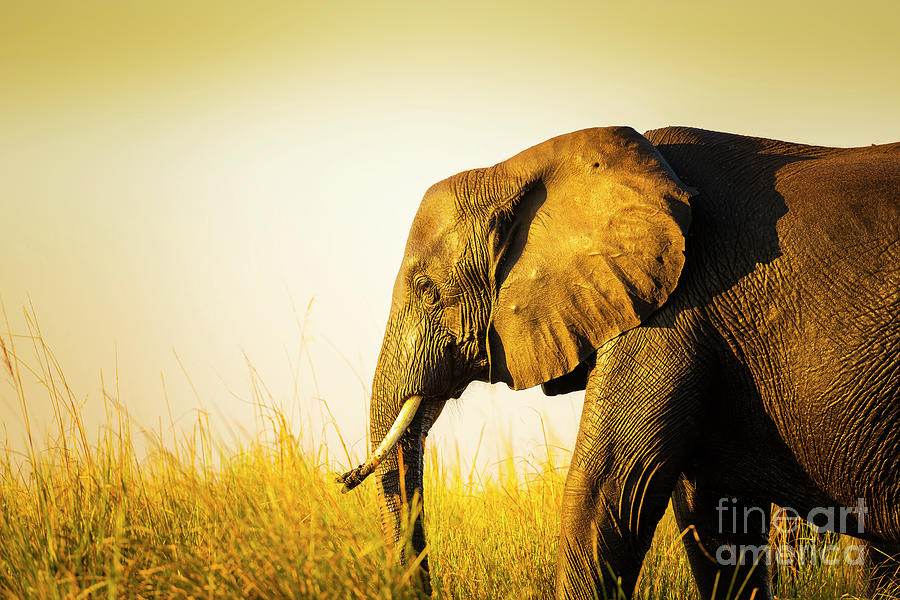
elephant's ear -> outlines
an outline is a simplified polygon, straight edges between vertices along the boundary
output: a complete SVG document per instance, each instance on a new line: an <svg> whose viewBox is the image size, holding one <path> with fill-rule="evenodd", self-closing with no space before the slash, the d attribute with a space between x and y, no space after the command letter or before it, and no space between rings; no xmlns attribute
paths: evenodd
<svg viewBox="0 0 900 600"><path fill-rule="evenodd" d="M631 128L588 129L555 138L527 150L489 170L499 180L494 189L508 189L508 195L496 202L491 218L495 295L488 336L492 382L503 381L515 389L524 389L566 375L606 341L638 325L663 304L675 288L684 264L685 237L690 221L689 198L694 192L681 182L653 145Z"/></svg>

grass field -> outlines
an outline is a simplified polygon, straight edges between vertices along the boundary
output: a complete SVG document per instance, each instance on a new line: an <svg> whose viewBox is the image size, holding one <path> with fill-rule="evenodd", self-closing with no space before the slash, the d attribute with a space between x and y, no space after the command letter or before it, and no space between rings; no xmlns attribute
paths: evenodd
<svg viewBox="0 0 900 600"><path fill-rule="evenodd" d="M57 430L33 440L24 458L7 449L0 457L0 598L410 598L409 571L393 562L380 534L374 486L369 483L344 496L334 482L335 457L322 448L315 452L303 451L282 414L259 398L261 436L247 447L223 449L212 439L208 422L199 417L194 429L138 457L126 413L110 398L108 424L97 433L85 431L73 393L66 387L53 357L38 339L36 361L29 366L17 358L8 337L2 349L7 377L23 413L31 403L50 402L56 412ZM427 528L435 594L448 598L544 598L552 596L559 510L565 473L548 463L517 470L512 458L489 473L462 473L433 454L426 459ZM644 564L638 598L696 598L674 519L667 512ZM781 573L779 596L806 600L854 597L862 589L860 573L851 567L817 567ZM35 377L46 384L46 396L25 398L23 377Z"/></svg>

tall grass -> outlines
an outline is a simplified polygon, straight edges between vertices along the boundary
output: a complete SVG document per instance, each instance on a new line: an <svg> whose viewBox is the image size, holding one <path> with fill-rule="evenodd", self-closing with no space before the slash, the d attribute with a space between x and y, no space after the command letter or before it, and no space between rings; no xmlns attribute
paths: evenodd
<svg viewBox="0 0 900 600"><path fill-rule="evenodd" d="M80 415L81 407L33 320L32 327L26 343L27 362L9 334L0 340L5 372L27 424L29 406L45 401L53 407L56 428L40 437L27 426L28 447L24 457L8 448L0 452L0 598L415 598L408 568L400 565L380 534L374 486L368 484L345 496L334 482L335 461L325 447L304 451L286 416L256 391L260 436L244 447L218 445L205 415L199 415L193 427L162 442L162 431L149 452L138 456L128 415L113 393L102 393L108 421L97 433L87 431ZM559 515L565 473L548 453L546 460L523 469L510 460L500 464L494 473L463 472L457 464L448 467L434 451L426 460L427 525L434 592L446 598L544 598L552 596ZM696 598L674 519L668 513L661 524L638 585L638 598ZM835 598L861 590L858 573L845 567L823 568L781 576L782 592L804 599ZM39 380L45 392L41 398L26 398L23 377Z"/></svg>

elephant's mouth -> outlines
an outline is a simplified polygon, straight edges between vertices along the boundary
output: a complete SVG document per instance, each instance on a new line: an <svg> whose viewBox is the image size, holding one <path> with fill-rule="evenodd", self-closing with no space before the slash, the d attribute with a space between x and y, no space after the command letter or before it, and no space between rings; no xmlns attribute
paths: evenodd
<svg viewBox="0 0 900 600"><path fill-rule="evenodd" d="M463 393L467 388L467 386L465 385L458 388L447 396L450 399L459 399Z"/></svg>
<svg viewBox="0 0 900 600"><path fill-rule="evenodd" d="M337 478L337 482L344 484L343 493L348 492L360 484L376 469L383 459L396 445L412 422L423 399L421 395L414 395L405 400L394 422L382 441L366 462L342 475Z"/></svg>

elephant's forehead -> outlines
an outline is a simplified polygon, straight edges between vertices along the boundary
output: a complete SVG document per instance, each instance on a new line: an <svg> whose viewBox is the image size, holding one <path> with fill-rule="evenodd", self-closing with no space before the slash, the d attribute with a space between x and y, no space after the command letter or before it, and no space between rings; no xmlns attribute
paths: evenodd
<svg viewBox="0 0 900 600"><path fill-rule="evenodd" d="M452 195L445 192L441 191L427 193L422 201L411 226L406 251L407 260L434 260L455 250L459 241L458 227L459 215L455 200Z"/></svg>

